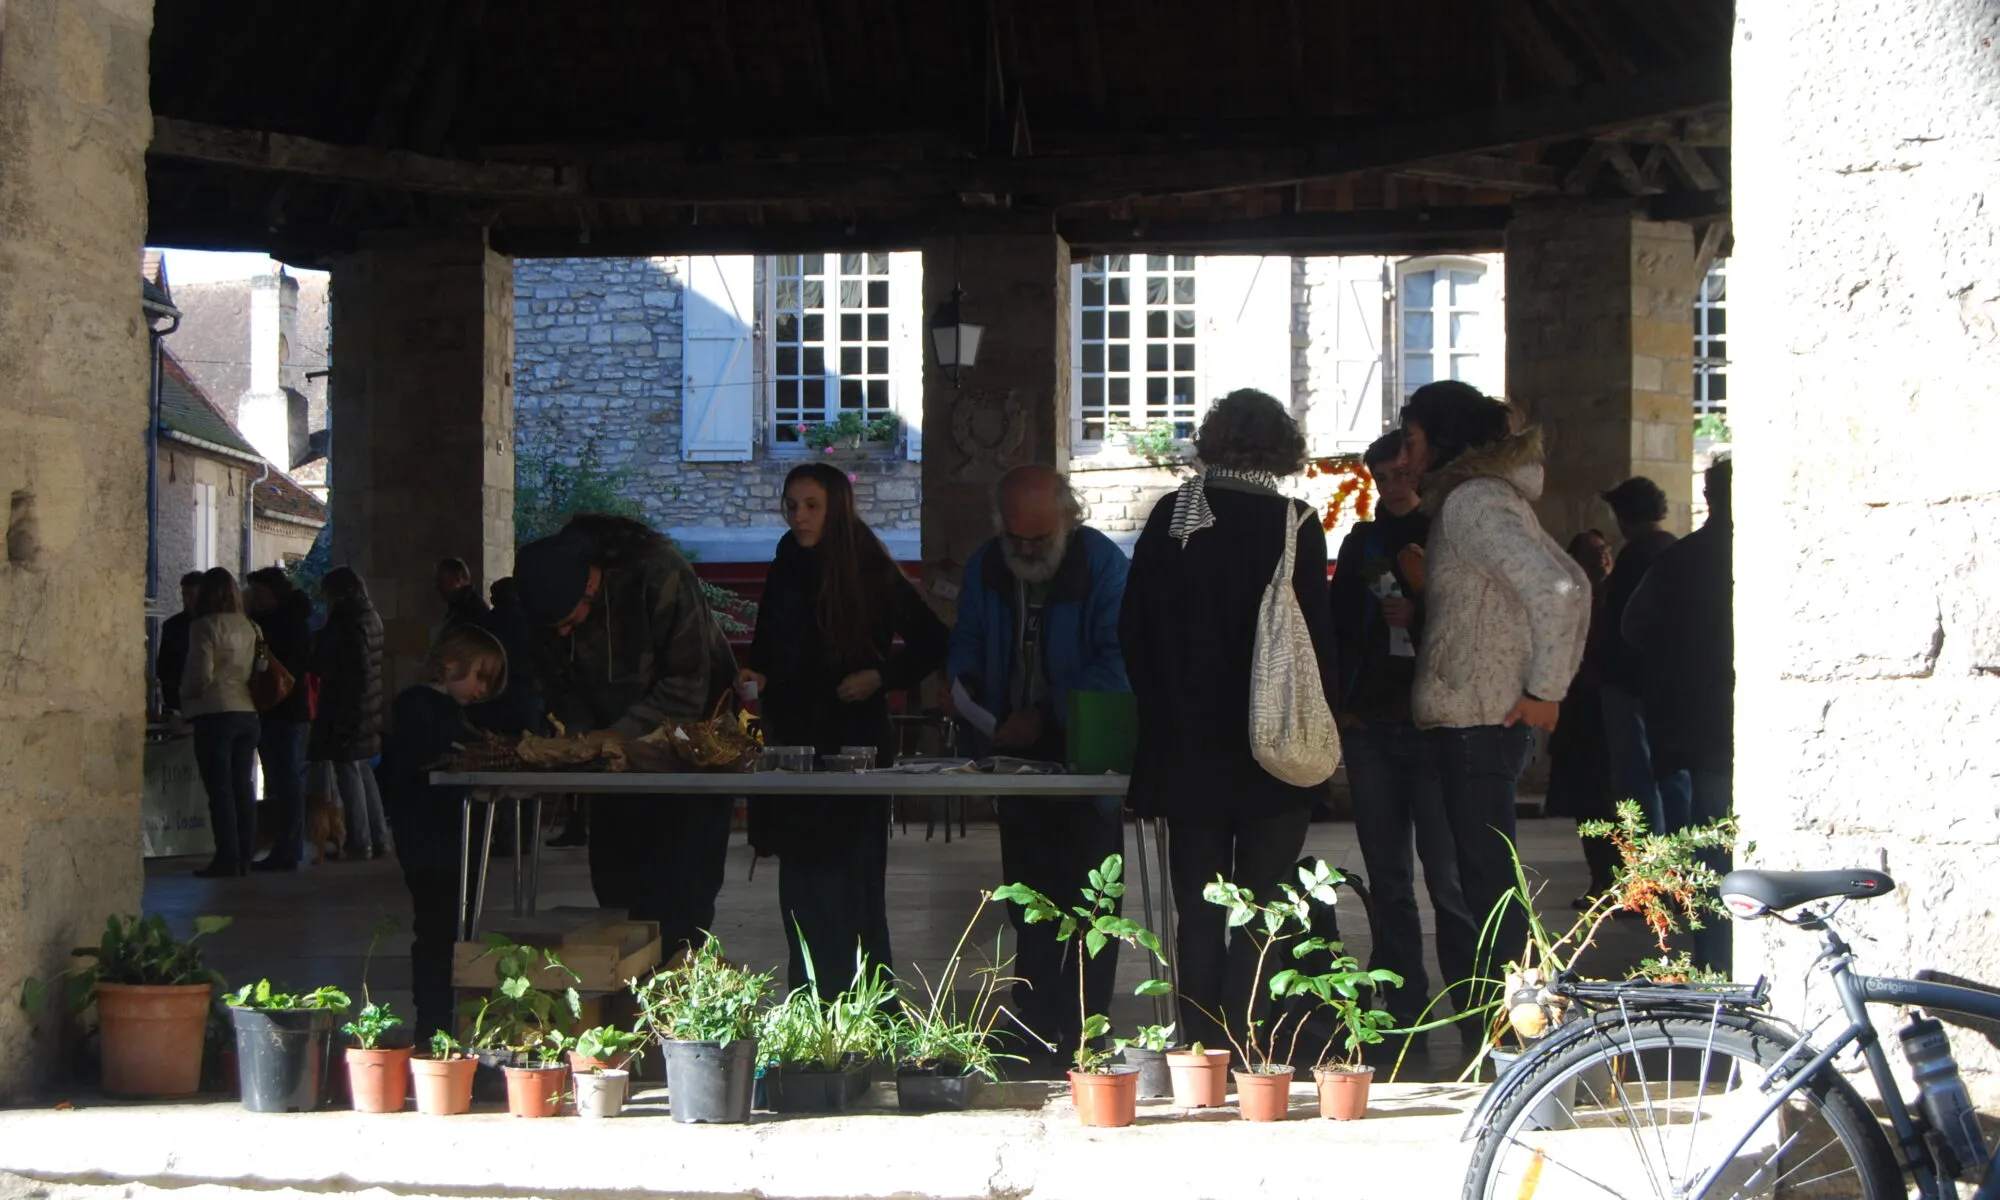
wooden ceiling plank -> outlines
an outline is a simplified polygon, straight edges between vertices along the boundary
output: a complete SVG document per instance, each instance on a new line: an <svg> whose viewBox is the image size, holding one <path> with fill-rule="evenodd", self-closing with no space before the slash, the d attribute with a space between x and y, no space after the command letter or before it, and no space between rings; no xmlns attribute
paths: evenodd
<svg viewBox="0 0 2000 1200"><path fill-rule="evenodd" d="M1100 118L1109 112L1108 91L1096 0L1075 0L1073 10L1079 56L1084 70L1086 90L1093 113Z"/></svg>
<svg viewBox="0 0 2000 1200"><path fill-rule="evenodd" d="M343 146L295 136L228 129L158 116L149 155L302 178L391 189L470 195L549 197L577 195L579 189L574 179L565 179L555 168L521 164L483 164L368 146Z"/></svg>

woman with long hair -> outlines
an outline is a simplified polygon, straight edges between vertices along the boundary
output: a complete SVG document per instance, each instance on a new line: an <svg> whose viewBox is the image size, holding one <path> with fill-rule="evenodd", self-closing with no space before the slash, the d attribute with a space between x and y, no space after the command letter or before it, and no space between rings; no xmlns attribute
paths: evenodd
<svg viewBox="0 0 2000 1200"><path fill-rule="evenodd" d="M256 756L261 724L248 688L257 655L258 629L245 613L236 582L228 570L216 567L202 574L190 629L188 655L180 684L182 710L192 721L196 762L207 796L215 850L211 863L193 873L204 878L246 876L256 846Z"/></svg>
<svg viewBox="0 0 2000 1200"><path fill-rule="evenodd" d="M1511 844L1516 836L1516 783L1531 753L1531 728L1556 730L1560 706L1579 670L1591 614L1591 587L1583 569L1545 532L1532 506L1544 489L1543 452L1539 429L1514 432L1509 407L1463 383L1445 380L1418 388L1401 414L1405 446L1401 465L1421 477L1422 503L1434 518L1424 555L1426 621L1411 698L1415 723L1435 740L1444 804L1457 845L1462 888L1475 920L1484 922L1516 884ZM1528 926L1519 905L1509 903L1489 947L1493 968L1523 953Z"/></svg>
<svg viewBox="0 0 2000 1200"><path fill-rule="evenodd" d="M847 474L823 463L810 463L790 471L782 497L788 531L769 570L749 659L740 679L758 689L767 745L811 745L823 754L854 744L877 747L879 765L888 765L895 751L887 694L915 686L943 664L949 632L860 517ZM885 887L889 807L887 797L826 797L751 801L752 845L780 858L780 907L790 951L789 981L796 988L808 980L801 942L812 954L821 993L829 998L848 985L857 945L872 964L891 965Z"/></svg>
<svg viewBox="0 0 2000 1200"><path fill-rule="evenodd" d="M380 752L386 704L383 673L384 625L359 574L344 565L329 571L320 584L329 616L315 643L312 669L322 682L318 705L309 734L309 758L331 764L343 807L347 839L341 855L343 861L385 857L391 850L391 835L371 762Z"/></svg>

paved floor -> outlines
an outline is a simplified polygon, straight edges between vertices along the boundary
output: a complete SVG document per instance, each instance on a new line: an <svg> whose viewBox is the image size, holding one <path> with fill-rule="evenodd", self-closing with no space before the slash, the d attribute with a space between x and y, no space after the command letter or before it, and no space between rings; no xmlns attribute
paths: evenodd
<svg viewBox="0 0 2000 1200"><path fill-rule="evenodd" d="M173 859L149 861L144 906L180 924L203 912L231 915L236 923L210 943L209 961L232 982L267 977L304 989L331 982L359 995L370 929L385 912L407 925L407 898L394 860L328 864L293 874L253 875L245 879L199 880L189 873L201 860ZM903 977L934 976L978 904L978 890L1001 884L997 831L975 813L966 835L945 843L941 830L927 841L921 805L904 833L900 823L890 843L888 886L893 943ZM715 929L734 960L781 971L786 951L775 913L777 862L765 858L751 871L751 852L739 832L731 845L729 879L719 899ZM1519 845L1532 876L1545 886L1546 906L1557 919L1568 916L1567 900L1582 890L1587 876L1568 820L1523 818ZM584 849L543 849L542 907L592 904ZM386 939L367 972L373 994L408 1012L407 936ZM1613 976L1653 951L1637 922L1608 923L1591 974ZM1340 867L1360 871L1361 861L1351 822L1313 824L1306 849ZM1120 961L1122 1005L1112 1015L1125 1028L1149 1012L1149 1002L1129 996L1145 969L1138 955L1127 953ZM1402 1079L1452 1078L1459 1072L1455 1038L1443 1037L1435 1060L1406 1061ZM495 858L487 910L492 920L509 913L511 860ZM1342 931L1353 954L1366 961L1370 944L1367 924L1357 908L1342 915ZM991 948L1005 920L996 907L982 917L981 944ZM1137 825L1127 835L1128 858L1136 853ZM1434 983L1439 976L1434 953L1427 955ZM1139 890L1135 871L1128 866L1134 900Z"/></svg>

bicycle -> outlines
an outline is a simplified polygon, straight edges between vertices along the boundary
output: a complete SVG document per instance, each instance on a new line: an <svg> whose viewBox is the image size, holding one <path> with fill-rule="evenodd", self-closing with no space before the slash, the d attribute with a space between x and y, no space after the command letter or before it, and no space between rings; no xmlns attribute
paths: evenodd
<svg viewBox="0 0 2000 1200"><path fill-rule="evenodd" d="M2000 1153L1989 1157L1936 1017L1977 1030L2000 1046L2000 988L1920 970L1912 980L1856 973L1853 952L1829 920L1849 900L1887 894L1895 885L1888 875L1870 871L1770 872L1744 870L1726 875L1719 888L1725 906L1739 920L1769 917L1822 936L1823 949L1810 968L1828 972L1849 1024L1822 1050L1809 1043L1813 1035L1767 1010L1768 984L1595 983L1563 978L1552 986L1583 1014L1537 1044L1482 1097L1464 1137L1477 1138L1463 1193L1467 1200L1552 1200L1573 1196L1640 1196L1678 1200L1745 1196L1907 1198L1912 1187L1926 1200L1957 1198L1959 1181L1978 1185L1975 1200L2000 1200ZM1899 1035L1920 1084L1915 1102L1903 1101L1867 1007L1875 1003L1924 1009ZM1878 1088L1890 1133L1833 1063L1849 1047L1857 1047Z"/></svg>

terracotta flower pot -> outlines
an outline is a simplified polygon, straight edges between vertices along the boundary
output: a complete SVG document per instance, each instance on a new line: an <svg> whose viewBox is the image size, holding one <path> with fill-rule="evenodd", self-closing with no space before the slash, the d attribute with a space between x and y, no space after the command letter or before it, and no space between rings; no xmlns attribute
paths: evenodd
<svg viewBox="0 0 2000 1200"><path fill-rule="evenodd" d="M103 1091L110 1096L172 1098L194 1095L199 1090L204 1042L212 985L150 986L99 983L95 990L101 1042Z"/></svg>
<svg viewBox="0 0 2000 1200"><path fill-rule="evenodd" d="M1174 1106L1184 1108L1220 1107L1226 1103L1228 1091L1230 1051L1210 1049L1197 1052L1192 1050L1169 1052L1166 1057L1171 1076Z"/></svg>
<svg viewBox="0 0 2000 1200"><path fill-rule="evenodd" d="M568 1068L559 1066L505 1067L509 1113L515 1117L538 1118L554 1117L560 1112Z"/></svg>
<svg viewBox="0 0 2000 1200"><path fill-rule="evenodd" d="M392 1113L402 1111L409 1091L411 1075L409 1065L414 1049L406 1047L397 1049L374 1049L348 1048L344 1055L351 1101L354 1111L366 1113Z"/></svg>
<svg viewBox="0 0 2000 1200"><path fill-rule="evenodd" d="M1280 1071L1270 1072L1234 1071L1237 1089L1240 1115L1245 1121L1268 1122L1286 1120L1289 1109L1290 1088L1294 1073L1289 1067Z"/></svg>
<svg viewBox="0 0 2000 1200"><path fill-rule="evenodd" d="M1335 1120L1356 1120L1366 1116L1369 1089L1374 1072L1372 1067L1316 1069L1314 1073L1322 1118Z"/></svg>
<svg viewBox="0 0 2000 1200"><path fill-rule="evenodd" d="M1137 1067L1115 1067L1101 1073L1069 1072L1073 1101L1082 1125L1089 1127L1119 1128L1132 1125L1136 1119L1139 1073Z"/></svg>
<svg viewBox="0 0 2000 1200"><path fill-rule="evenodd" d="M474 1078L479 1065L478 1060L470 1055L448 1059L410 1058L409 1067L414 1085L417 1112L430 1115L458 1115L470 1112Z"/></svg>

